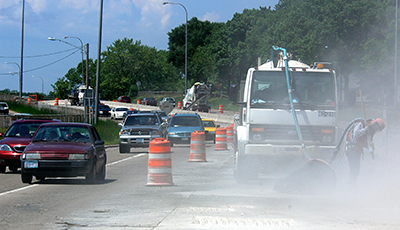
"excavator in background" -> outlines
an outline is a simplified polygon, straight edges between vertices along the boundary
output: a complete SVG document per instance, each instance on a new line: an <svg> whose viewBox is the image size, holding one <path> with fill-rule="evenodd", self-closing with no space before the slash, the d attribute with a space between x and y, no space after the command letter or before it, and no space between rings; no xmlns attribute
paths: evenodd
<svg viewBox="0 0 400 230"><path fill-rule="evenodd" d="M205 83L196 82L191 88L187 90L186 94L183 100L183 109L188 110L204 112L209 112L211 108L210 102L209 104L207 100L211 93L211 87L206 85Z"/></svg>

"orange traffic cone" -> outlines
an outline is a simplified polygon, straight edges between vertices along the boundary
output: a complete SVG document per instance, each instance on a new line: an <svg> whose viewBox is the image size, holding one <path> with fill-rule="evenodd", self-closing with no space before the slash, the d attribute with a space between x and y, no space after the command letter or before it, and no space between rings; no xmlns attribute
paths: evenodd
<svg viewBox="0 0 400 230"><path fill-rule="evenodd" d="M31 99L32 98L28 97L27 102L28 105L30 105L31 101Z"/></svg>
<svg viewBox="0 0 400 230"><path fill-rule="evenodd" d="M206 157L205 138L205 133L201 131L195 131L191 133L191 142L190 153L190 157L189 161L192 162L204 162L206 161Z"/></svg>
<svg viewBox="0 0 400 230"><path fill-rule="evenodd" d="M219 113L223 114L223 105L219 105Z"/></svg>
<svg viewBox="0 0 400 230"><path fill-rule="evenodd" d="M172 176L171 151L170 142L163 138L154 138L149 144L149 148L148 171L148 180L147 185L152 186L156 185L163 186L173 185Z"/></svg>
<svg viewBox="0 0 400 230"><path fill-rule="evenodd" d="M226 129L222 127L219 127L216 131L215 144L216 142L215 149L216 150L227 150L227 142Z"/></svg>
<svg viewBox="0 0 400 230"><path fill-rule="evenodd" d="M182 109L182 102L180 100L178 103L178 109Z"/></svg>
<svg viewBox="0 0 400 230"><path fill-rule="evenodd" d="M228 143L233 143L233 137L234 133L233 131L233 127L234 126L230 125L226 128L227 142Z"/></svg>
<svg viewBox="0 0 400 230"><path fill-rule="evenodd" d="M57 105L55 106L59 105L58 100L58 98L55 98L55 104L53 105Z"/></svg>

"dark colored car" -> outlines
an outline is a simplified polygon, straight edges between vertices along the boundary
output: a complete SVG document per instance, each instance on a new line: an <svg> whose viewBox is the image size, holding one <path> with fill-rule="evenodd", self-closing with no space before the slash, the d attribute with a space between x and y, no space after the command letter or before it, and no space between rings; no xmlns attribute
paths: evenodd
<svg viewBox="0 0 400 230"><path fill-rule="evenodd" d="M130 147L148 147L151 140L158 138L165 137L167 128L167 123L163 121L161 117L157 113L153 112L149 112L145 113L135 113L127 116L123 123L119 123L121 129L119 133L120 142L119 145L119 149L120 153L126 153L130 152Z"/></svg>
<svg viewBox="0 0 400 230"><path fill-rule="evenodd" d="M165 97L160 101L160 105L165 102L167 101L174 107L175 107L175 103L176 103L174 98L170 97Z"/></svg>
<svg viewBox="0 0 400 230"><path fill-rule="evenodd" d="M131 103L131 98L128 96L121 96L119 97L118 97L117 101L120 102Z"/></svg>
<svg viewBox="0 0 400 230"><path fill-rule="evenodd" d="M157 100L156 102L155 98L151 97L146 97L142 99L141 104L146 105L157 106Z"/></svg>
<svg viewBox="0 0 400 230"><path fill-rule="evenodd" d="M138 113L138 110L134 109L126 111L125 111L122 117L122 120L125 120L126 117L132 114L137 113Z"/></svg>
<svg viewBox="0 0 400 230"><path fill-rule="evenodd" d="M29 143L38 127L43 123L52 122L60 122L59 120L39 119L20 119L13 122L4 135L0 134L4 138L0 142L0 173L4 173L8 165L10 171L17 171L21 166L20 156L21 156L25 148Z"/></svg>
<svg viewBox="0 0 400 230"><path fill-rule="evenodd" d="M7 103L5 102L0 102L0 112L1 114L5 114L5 115L9 114L9 108Z"/></svg>
<svg viewBox="0 0 400 230"><path fill-rule="evenodd" d="M176 114L171 117L168 125L167 138L172 147L175 144L190 144L191 138L191 133L197 130L205 132L201 118L198 114L194 113L183 113L181 114Z"/></svg>
<svg viewBox="0 0 400 230"><path fill-rule="evenodd" d="M92 125L80 123L49 123L40 125L31 142L26 148L21 158L21 178L23 183L31 183L33 175L39 180L43 180L47 177L70 177L85 176L86 180L91 183L105 180L106 172L106 167L107 157L104 145L104 141L102 141L97 131Z"/></svg>
<svg viewBox="0 0 400 230"><path fill-rule="evenodd" d="M98 106L99 116L103 116L107 117L110 116L111 112L111 108L107 105L103 105L99 104Z"/></svg>

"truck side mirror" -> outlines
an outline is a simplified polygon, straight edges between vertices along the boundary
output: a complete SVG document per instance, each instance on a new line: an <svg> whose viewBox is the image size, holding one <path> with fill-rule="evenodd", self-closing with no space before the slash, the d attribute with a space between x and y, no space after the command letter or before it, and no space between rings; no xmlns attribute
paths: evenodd
<svg viewBox="0 0 400 230"><path fill-rule="evenodd" d="M230 85L229 92L229 97L230 101L235 102L237 102L237 100L239 89L239 85L235 84L231 84L233 85Z"/></svg>

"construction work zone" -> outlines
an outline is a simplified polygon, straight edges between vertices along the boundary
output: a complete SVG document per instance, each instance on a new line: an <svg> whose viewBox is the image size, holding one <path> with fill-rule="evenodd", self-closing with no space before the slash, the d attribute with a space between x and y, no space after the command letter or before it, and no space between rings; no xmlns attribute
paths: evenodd
<svg viewBox="0 0 400 230"><path fill-rule="evenodd" d="M148 179L147 186L169 186L173 185L172 171L171 152L170 142L163 138L154 138L149 144L148 170Z"/></svg>

